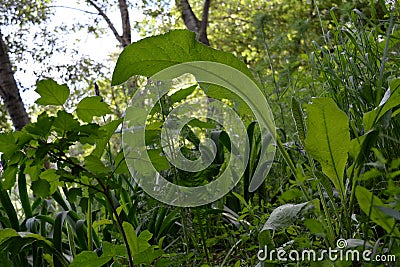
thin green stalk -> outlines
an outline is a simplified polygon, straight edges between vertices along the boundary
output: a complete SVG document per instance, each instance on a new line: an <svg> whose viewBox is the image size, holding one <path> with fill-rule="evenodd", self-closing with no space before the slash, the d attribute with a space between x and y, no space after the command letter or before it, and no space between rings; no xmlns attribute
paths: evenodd
<svg viewBox="0 0 400 267"><path fill-rule="evenodd" d="M377 104L381 101L382 95L382 88L383 80L385 65L387 58L387 54L390 40L390 36L393 28L394 20L394 11L396 10L397 6L397 1L395 1L390 18L389 26L387 31L385 43L385 47L384 49L380 67L379 72L379 76L377 88L377 100L376 98L377 103L375 104Z"/></svg>
<svg viewBox="0 0 400 267"><path fill-rule="evenodd" d="M71 254L72 252L72 257L75 258L76 254L76 250L75 245L73 232L71 227L69 223L67 223L67 229L68 237L70 248Z"/></svg>
<svg viewBox="0 0 400 267"><path fill-rule="evenodd" d="M90 195L88 199L87 216L87 231L88 245L88 249L89 251L93 251L92 230L93 232L92 219L92 198Z"/></svg>

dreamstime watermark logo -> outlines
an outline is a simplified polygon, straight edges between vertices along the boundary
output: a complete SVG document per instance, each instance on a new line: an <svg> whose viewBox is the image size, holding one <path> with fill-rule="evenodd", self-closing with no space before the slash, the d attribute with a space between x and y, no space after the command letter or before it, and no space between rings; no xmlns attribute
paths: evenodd
<svg viewBox="0 0 400 267"><path fill-rule="evenodd" d="M146 86L138 90L134 95L130 105L126 110L124 122L124 129L122 139L125 158L129 169L134 179L143 190L156 199L167 204L184 207L191 207L209 204L224 196L238 183L246 168L249 156L249 142L246 129L239 115L220 100L204 101L204 96L182 102L169 113L163 124L161 132L161 145L163 152L170 164L181 170L189 172L198 172L208 167L214 160L217 149L214 141L208 138L201 138L199 148L200 156L195 160L189 160L183 155L179 146L179 137L183 127L198 116L204 119L210 119L218 123L229 136L231 145L229 161L218 178L203 186L189 187L182 186L172 183L163 177L153 165L148 154L148 146L146 146L146 122L153 109L162 97L172 91L181 89L180 83L185 75L192 75L197 83L211 90L222 87L230 91L243 100L252 111L258 123L262 135L260 162L250 183L249 190L254 191L261 185L269 171L275 154L275 127L273 117L266 99L254 81L246 75L235 68L219 63L203 61L199 61L180 64L167 68L150 77Z"/></svg>
<svg viewBox="0 0 400 267"><path fill-rule="evenodd" d="M293 262L312 261L321 261L328 260L333 262L338 261L352 261L375 262L396 262L396 255L384 255L376 254L370 249L368 249L361 251L354 249L348 249L348 243L346 239L341 238L337 240L335 249L331 248L326 249L317 251L312 249L296 250L292 250L276 249L268 250L268 247L266 246L262 249L258 251L257 255L258 259L262 262L267 261L278 261L285 262L289 261Z"/></svg>

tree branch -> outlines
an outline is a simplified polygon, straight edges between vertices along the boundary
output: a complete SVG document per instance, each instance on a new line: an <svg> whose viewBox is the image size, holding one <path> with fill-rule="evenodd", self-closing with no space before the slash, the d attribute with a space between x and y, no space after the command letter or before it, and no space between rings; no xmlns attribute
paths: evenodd
<svg viewBox="0 0 400 267"><path fill-rule="evenodd" d="M130 44L131 42L131 29L129 15L128 7L126 1L127 0L119 0L119 9L120 9L122 25L123 33L122 37L123 41L122 46L124 47Z"/></svg>
<svg viewBox="0 0 400 267"><path fill-rule="evenodd" d="M120 45L124 47L124 40L122 36L120 36L118 32L109 18L98 5L91 0L87 0L87 2L91 5L97 10L99 15L101 15L106 22L109 27L120 44Z"/></svg>
<svg viewBox="0 0 400 267"><path fill-rule="evenodd" d="M183 21L188 29L196 33L196 39L200 42L210 47L210 44L207 35L207 31L209 11L211 0L205 0L204 2L202 14L202 19L201 21L197 18L192 9L188 1L189 0L181 0L178 5L181 11Z"/></svg>
<svg viewBox="0 0 400 267"><path fill-rule="evenodd" d="M209 12L210 4L211 0L205 0L204 2L202 15L202 19L200 24L200 28L197 37L200 42L207 45L207 46L211 46L210 45L207 35L207 31Z"/></svg>
<svg viewBox="0 0 400 267"><path fill-rule="evenodd" d="M182 18L186 26L189 30L197 33L199 31L200 27L200 21L196 16L193 11L188 1L186 0L181 0L178 5L178 6L180 9L181 10Z"/></svg>

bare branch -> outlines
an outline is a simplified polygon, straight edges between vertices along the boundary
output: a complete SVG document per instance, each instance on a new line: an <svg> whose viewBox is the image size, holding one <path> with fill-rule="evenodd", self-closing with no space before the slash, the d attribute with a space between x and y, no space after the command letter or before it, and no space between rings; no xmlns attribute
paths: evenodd
<svg viewBox="0 0 400 267"><path fill-rule="evenodd" d="M182 18L186 26L189 30L197 33L199 31L200 27L200 21L196 16L193 11L188 1L186 0L181 0L178 5L178 6L181 10L182 16Z"/></svg>
<svg viewBox="0 0 400 267"><path fill-rule="evenodd" d="M124 40L122 36L120 36L118 32L109 18L98 5L91 0L87 0L88 3L93 6L104 19L113 33L116 38L122 47L123 45L124 47Z"/></svg>
<svg viewBox="0 0 400 267"><path fill-rule="evenodd" d="M205 0L204 2L202 15L202 19L201 21L197 18L192 9L188 1L189 0L181 0L178 5L181 11L183 21L188 29L196 33L196 39L200 42L210 47L210 44L207 35L207 31L209 11L210 5L211 0Z"/></svg>
<svg viewBox="0 0 400 267"><path fill-rule="evenodd" d="M204 2L202 15L202 19L200 24L200 28L198 33L197 36L198 41L209 46L210 46L210 44L207 36L207 32L208 20L210 4L211 0L205 0Z"/></svg>
<svg viewBox="0 0 400 267"><path fill-rule="evenodd" d="M131 29L129 15L128 7L126 1L127 0L119 0L119 7L121 15L121 19L122 23L123 33L122 37L123 41L122 46L124 47L130 44L131 42Z"/></svg>
<svg viewBox="0 0 400 267"><path fill-rule="evenodd" d="M77 8L66 6L58 5L54 5L52 6L47 6L46 8L50 9L55 8L62 8L69 9L85 13L95 15L99 14L98 13L93 12Z"/></svg>

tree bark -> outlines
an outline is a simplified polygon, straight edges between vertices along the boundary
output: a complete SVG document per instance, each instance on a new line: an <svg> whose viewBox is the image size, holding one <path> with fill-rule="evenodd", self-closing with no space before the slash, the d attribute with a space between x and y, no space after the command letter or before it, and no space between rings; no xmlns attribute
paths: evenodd
<svg viewBox="0 0 400 267"><path fill-rule="evenodd" d="M207 34L208 19L209 15L209 11L211 0L205 0L203 6L202 17L201 21L197 18L192 9L188 1L189 0L181 0L178 5L181 11L183 21L188 29L196 33L196 39L200 42L210 47L210 45Z"/></svg>
<svg viewBox="0 0 400 267"><path fill-rule="evenodd" d="M4 101L6 109L12 121L14 128L19 131L27 124L31 122L23 104L17 84L15 80L13 70L12 72L12 67L8 53L8 50L0 30L0 95Z"/></svg>
<svg viewBox="0 0 400 267"><path fill-rule="evenodd" d="M129 14L128 7L126 1L127 0L119 0L119 7L121 15L122 24L123 32L122 37L123 41L122 46L124 47L130 44L131 42L131 30Z"/></svg>

